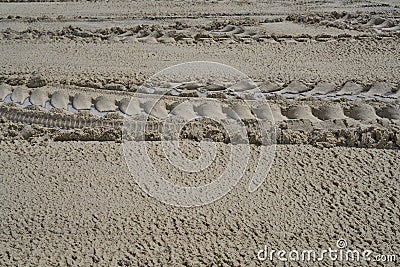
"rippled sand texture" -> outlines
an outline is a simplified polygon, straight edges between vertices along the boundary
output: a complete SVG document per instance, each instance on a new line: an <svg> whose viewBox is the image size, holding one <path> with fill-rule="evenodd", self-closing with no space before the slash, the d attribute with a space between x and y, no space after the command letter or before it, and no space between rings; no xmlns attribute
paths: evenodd
<svg viewBox="0 0 400 267"><path fill-rule="evenodd" d="M68 142L32 145L24 141L1 144L2 191L1 250L2 264L43 265L92 265L117 266L123 263L134 265L205 265L212 262L218 265L257 265L256 253L264 244L277 249L335 247L336 240L343 238L353 246L391 254L399 251L397 231L399 224L398 179L400 172L398 150L343 148L322 149L302 145L278 146L275 162L264 184L254 193L247 192L248 172L237 187L227 196L212 204L197 208L178 208L161 203L142 192L128 172L120 145L114 143ZM197 183L204 181L205 177L197 175ZM160 171L165 171L165 165L159 165ZM221 171L222 165L214 170Z"/></svg>
<svg viewBox="0 0 400 267"><path fill-rule="evenodd" d="M265 246L277 250L337 249L337 240L344 239L350 249L371 250L376 254L397 255L397 262L371 262L370 266L398 266L400 258L399 186L400 168L400 6L398 1L188 1L38 2L0 2L0 266L287 266L275 257L274 261L259 261L256 253ZM205 172L191 173L182 180L181 173L163 154L161 128L164 120L168 119L167 127L180 127L192 117L212 117L228 125L243 124L248 133L237 140L249 138L250 158L243 177L230 193L209 205L193 208L181 208L162 203L141 190L129 171L124 156L123 144L125 128L144 129L141 136L128 136L134 145L145 144L156 169L172 183L188 186L205 185L225 171L233 142L221 127L204 118L182 129L180 149L188 159L199 158L199 140L210 139L218 150L216 161ZM190 76L185 79L160 75L149 82L150 77L168 67L190 61L214 61L234 67L252 79L196 79ZM271 169L262 185L253 194L247 191L261 149L257 121L272 126L277 145ZM325 260L320 262L290 262L292 266L355 266L359 263ZM146 163L132 160L140 170ZM161 94L163 98L151 109Z"/></svg>

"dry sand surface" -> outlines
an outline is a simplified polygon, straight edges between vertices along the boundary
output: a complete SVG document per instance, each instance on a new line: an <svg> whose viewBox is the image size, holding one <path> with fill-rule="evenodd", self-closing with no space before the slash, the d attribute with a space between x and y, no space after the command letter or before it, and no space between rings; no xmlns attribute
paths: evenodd
<svg viewBox="0 0 400 267"><path fill-rule="evenodd" d="M336 240L343 238L355 248L365 248L389 254L399 253L399 241L398 177L400 173L398 150L343 148L321 149L305 145L278 146L277 153L273 166L266 180L260 189L250 195L246 188L247 173L239 185L227 196L212 204L196 208L179 208L161 203L142 192L131 177L124 161L121 145L109 142L71 142L31 144L25 141L2 143L2 222L2 264L40 265L102 265L106 266L131 265L206 265L211 262L217 265L258 265L256 252L265 245L278 249L335 247ZM217 166L216 172L224 166ZM198 175L197 180L205 179Z"/></svg>
<svg viewBox="0 0 400 267"><path fill-rule="evenodd" d="M400 4L396 1L361 1L92 1L60 2L0 1L0 266L398 266L400 261L400 180ZM199 188L212 183L225 174L233 184L215 187L221 196L214 199L211 191L200 189L200 197L185 187ZM153 169L171 183L185 189L167 190L168 200L152 193L164 188L162 183L145 183L156 178ZM371 250L370 260L343 257L339 259L321 252L328 249L361 254ZM321 261L302 260L301 252L314 250ZM163 150L165 144L179 137L178 150ZM186 169L171 159L181 156L188 160L190 168ZM203 147L212 147L215 154L207 154ZM185 207L185 203L200 203L205 205ZM259 162L266 150L268 158ZM279 256L279 249L287 254Z"/></svg>

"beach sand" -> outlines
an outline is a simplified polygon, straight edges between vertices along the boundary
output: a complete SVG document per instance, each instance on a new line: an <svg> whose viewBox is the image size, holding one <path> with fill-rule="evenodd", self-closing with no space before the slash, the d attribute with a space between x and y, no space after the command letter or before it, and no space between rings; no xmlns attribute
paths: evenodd
<svg viewBox="0 0 400 267"><path fill-rule="evenodd" d="M399 181L400 173L400 51L399 47L400 7L396 1L271 1L209 1L177 2L173 1L97 2L38 2L8 3L0 2L0 266L361 266L397 266L400 259ZM233 148L241 146L239 153L250 150L248 161L239 162L244 172L238 184L214 202L194 207L171 205L146 193L148 189L140 187L140 179L153 179L146 171L149 166L134 157L127 160L126 145L129 137L135 146L144 145L155 170L173 184L183 186L201 186L212 182L240 157L231 157ZM198 145L205 139L217 149L215 160L204 171L184 173L164 153L160 123L167 118L169 125L180 125L195 117L204 118L184 128L179 136L181 153L188 159L195 160L202 156ZM232 66L237 80L222 80L215 76L182 80L166 71L155 74L174 65L193 61L212 61L208 67ZM294 259L286 261L278 257L278 251L314 251L330 250L373 251L369 261L331 259L326 253L321 261ZM270 137L274 148L255 192L248 190L258 163L258 155L265 144L262 137ZM221 125L241 124L248 133L236 139L228 135ZM124 135L124 129L132 125L135 131L147 123L148 128L141 137ZM256 122L262 122L272 129L269 136L261 135ZM247 102L232 96L237 91ZM135 177L134 173L147 173L144 177ZM129 170L128 164L134 162L135 170ZM231 172L232 179L238 178L237 173Z"/></svg>

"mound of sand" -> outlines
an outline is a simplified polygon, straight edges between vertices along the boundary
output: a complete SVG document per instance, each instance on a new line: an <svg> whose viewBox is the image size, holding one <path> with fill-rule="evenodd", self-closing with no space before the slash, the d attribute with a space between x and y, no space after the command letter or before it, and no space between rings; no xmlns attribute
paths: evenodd
<svg viewBox="0 0 400 267"><path fill-rule="evenodd" d="M29 91L21 87L16 87L13 91L11 95L11 100L16 103L23 103L25 100L29 95Z"/></svg>
<svg viewBox="0 0 400 267"><path fill-rule="evenodd" d="M270 105L262 105L253 109L254 113L258 119L266 120L270 120L270 121L274 120L274 115L273 117L272 111Z"/></svg>
<svg viewBox="0 0 400 267"><path fill-rule="evenodd" d="M287 117L282 114L282 110L280 106L276 104L271 104L270 106L274 120L277 121L284 121L288 119Z"/></svg>
<svg viewBox="0 0 400 267"><path fill-rule="evenodd" d="M80 110L90 110L92 105L92 99L89 97L83 94L78 93L73 97L72 104L75 109Z"/></svg>
<svg viewBox="0 0 400 267"><path fill-rule="evenodd" d="M229 105L225 110L224 108L224 112L230 117L237 120L246 119L253 119L255 118L250 109L245 103L239 104L240 103L236 103Z"/></svg>
<svg viewBox="0 0 400 267"><path fill-rule="evenodd" d="M388 84L384 82L375 82L377 83L373 83L371 87L368 91L364 92L363 91L363 95L372 96L383 96L387 94L391 93L392 90Z"/></svg>
<svg viewBox="0 0 400 267"><path fill-rule="evenodd" d="M307 92L303 93L303 95L322 95L330 93L336 90L337 86L333 83L325 82L319 82L312 90Z"/></svg>
<svg viewBox="0 0 400 267"><path fill-rule="evenodd" d="M205 85L202 85L204 84L194 81L190 82L184 83L178 86L177 88L180 89L191 90L195 90Z"/></svg>
<svg viewBox="0 0 400 267"><path fill-rule="evenodd" d="M69 96L66 94L60 91L55 91L51 96L50 102L53 107L61 109L67 109L67 107L69 103Z"/></svg>
<svg viewBox="0 0 400 267"><path fill-rule="evenodd" d="M330 120L341 119L345 119L346 117L344 114L343 108L342 108L340 104L331 104L329 105L324 105L317 108L313 110L313 114L318 118L322 120Z"/></svg>
<svg viewBox="0 0 400 267"><path fill-rule="evenodd" d="M286 93L297 94L305 92L310 90L306 85L301 82L297 81L293 81L287 85L283 90L279 91L279 93Z"/></svg>
<svg viewBox="0 0 400 267"><path fill-rule="evenodd" d="M236 92L241 92L249 90L256 88L257 88L257 84L253 83L255 82L244 80L242 80L231 86L228 88Z"/></svg>
<svg viewBox="0 0 400 267"><path fill-rule="evenodd" d="M135 115L141 114L142 112L139 101L134 99L126 98L125 98L120 101L119 102L119 108L121 111L122 112L128 115L134 116Z"/></svg>
<svg viewBox="0 0 400 267"><path fill-rule="evenodd" d="M165 103L160 101L160 102L155 103L155 102L150 100L146 102L142 105L144 110L147 114L160 119L164 119L168 117L168 111L166 108Z"/></svg>
<svg viewBox="0 0 400 267"><path fill-rule="evenodd" d="M371 105L367 104L362 104L360 105L356 105L352 107L346 111L345 112L346 115L351 118L362 121L368 121L375 120L379 117L376 114L375 110Z"/></svg>
<svg viewBox="0 0 400 267"><path fill-rule="evenodd" d="M172 109L170 113L175 116L182 118L186 120L189 120L194 118L198 116L197 115L194 110L193 104L189 102L184 102L177 105Z"/></svg>
<svg viewBox="0 0 400 267"><path fill-rule="evenodd" d="M273 83L273 82L268 81L263 83L259 86L261 92L265 93L269 93L277 91L281 89L281 88L277 83Z"/></svg>
<svg viewBox="0 0 400 267"><path fill-rule="evenodd" d="M222 119L226 119L226 115L223 113L221 104L217 102L213 103L207 102L202 104L197 107L197 113L201 116L202 116L218 120Z"/></svg>
<svg viewBox="0 0 400 267"><path fill-rule="evenodd" d="M382 24L382 23L386 20L380 17L375 17L377 18L373 18L368 21L366 25L369 26L373 26Z"/></svg>
<svg viewBox="0 0 400 267"><path fill-rule="evenodd" d="M222 30L221 28L220 32L230 32L234 31L237 27L233 25L229 25L225 26Z"/></svg>
<svg viewBox="0 0 400 267"><path fill-rule="evenodd" d="M105 112L114 111L116 110L116 103L115 99L112 98L107 96L99 96L95 101L94 105L97 110L101 112Z"/></svg>
<svg viewBox="0 0 400 267"><path fill-rule="evenodd" d="M4 100L8 94L9 95L11 92L11 87L6 84L0 84L0 100Z"/></svg>
<svg viewBox="0 0 400 267"><path fill-rule="evenodd" d="M226 89L226 86L222 85L223 84L214 83L210 83L203 87L203 89L204 89L208 91L222 91Z"/></svg>
<svg viewBox="0 0 400 267"><path fill-rule="evenodd" d="M290 119L307 119L311 121L318 121L318 117L317 119L312 113L311 107L303 104L304 105L296 105L289 107L286 113L286 116Z"/></svg>
<svg viewBox="0 0 400 267"><path fill-rule="evenodd" d="M377 110L377 114L381 117L396 120L400 120L400 106L398 105L392 105L394 106L384 107L382 108Z"/></svg>
<svg viewBox="0 0 400 267"><path fill-rule="evenodd" d="M32 91L30 97L30 102L34 105L40 106L44 107L47 100L49 100L49 96L47 92L45 90L36 88Z"/></svg>
<svg viewBox="0 0 400 267"><path fill-rule="evenodd" d="M354 95L362 92L363 91L363 87L360 85L352 81L347 81L340 89L337 93L335 94L340 96L343 95Z"/></svg>

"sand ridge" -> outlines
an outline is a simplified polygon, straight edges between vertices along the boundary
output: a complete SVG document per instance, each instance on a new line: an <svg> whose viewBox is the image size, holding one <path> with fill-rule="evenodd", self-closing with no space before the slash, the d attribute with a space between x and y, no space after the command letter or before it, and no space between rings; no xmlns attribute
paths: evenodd
<svg viewBox="0 0 400 267"><path fill-rule="evenodd" d="M265 82L260 82L257 84L245 84L240 81L235 84L230 84L214 86L214 83L183 82L168 86L166 81L162 81L161 85L156 85L140 88L141 91L134 95L148 94L152 94L156 95L163 94L176 97L178 96L187 97L189 92L194 96L214 98L232 98L244 96L248 99L255 99L259 96L260 92L251 90L257 87L260 89L264 98L270 99L277 95L282 95L286 98L305 99L308 97L338 99L348 96L356 100L363 100L376 99L390 101L397 99L398 85L381 82L375 82L363 85L352 81L348 81L339 87L329 83L323 82L312 84L295 81L280 86L279 83ZM90 109L93 102L95 108L99 107L97 111L104 112L117 110L113 105L121 101L123 96L130 96L123 90L108 89L106 85L103 91L93 91L81 88L66 86L61 90L53 86L46 86L41 88L31 89L26 87L16 86L10 86L7 84L1 84L1 95L0 101L3 103L9 94L12 102L21 104L28 100L28 104L42 106L48 99L54 107L66 109L69 104L76 103L73 105L77 110L84 109ZM77 91L80 93L74 94L68 94L69 91ZM232 94L232 90L236 92L243 92L243 94ZM84 101L81 108L78 103ZM274 89L265 89L269 87Z"/></svg>

